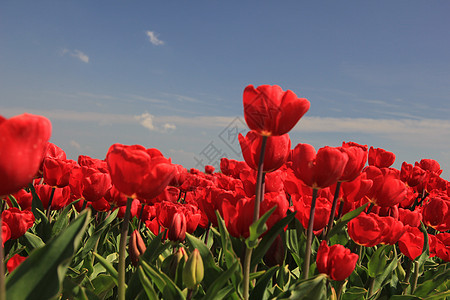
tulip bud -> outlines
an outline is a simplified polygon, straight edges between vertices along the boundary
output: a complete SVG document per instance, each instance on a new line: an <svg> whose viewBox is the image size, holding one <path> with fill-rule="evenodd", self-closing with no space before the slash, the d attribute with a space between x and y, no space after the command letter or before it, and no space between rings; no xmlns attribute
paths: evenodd
<svg viewBox="0 0 450 300"><path fill-rule="evenodd" d="M146 251L146 247L144 242L138 230L134 230L130 238L128 250L132 264L136 267L138 265L139 257Z"/></svg>
<svg viewBox="0 0 450 300"><path fill-rule="evenodd" d="M186 218L183 212L178 212L173 215L173 218L170 225L168 229L168 239L172 241L182 241L185 239L186 233Z"/></svg>
<svg viewBox="0 0 450 300"><path fill-rule="evenodd" d="M194 249L187 261L184 267L183 272L183 282L187 288L191 289L197 286L203 280L204 274L204 269L203 262L198 249Z"/></svg>
<svg viewBox="0 0 450 300"><path fill-rule="evenodd" d="M175 280L176 278L178 268L180 264L185 264L188 258L187 254L184 248L180 247L176 253L170 255L163 260L161 267L162 271L168 275L171 279Z"/></svg>

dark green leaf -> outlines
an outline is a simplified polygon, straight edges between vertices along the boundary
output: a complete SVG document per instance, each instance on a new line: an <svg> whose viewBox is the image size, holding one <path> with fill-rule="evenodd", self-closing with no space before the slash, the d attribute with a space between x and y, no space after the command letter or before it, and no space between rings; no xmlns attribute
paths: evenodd
<svg viewBox="0 0 450 300"><path fill-rule="evenodd" d="M367 203L354 210L349 212L340 218L333 227L331 231L330 232L329 237L330 237L340 232L349 221L355 218L367 207L368 203Z"/></svg>
<svg viewBox="0 0 450 300"><path fill-rule="evenodd" d="M273 207L262 216L256 221L250 225L249 230L249 236L245 241L246 244L248 248L254 248L258 245L258 241L261 235L266 232L267 228L266 222L274 211L275 211L277 206L276 205Z"/></svg>
<svg viewBox="0 0 450 300"><path fill-rule="evenodd" d="M148 299L153 300L153 299L157 300L158 299L156 291L154 289L152 284L147 276L146 276L144 271L143 270L142 266L139 266L137 271L139 275L140 280Z"/></svg>
<svg viewBox="0 0 450 300"><path fill-rule="evenodd" d="M352 286L352 287L346 290L343 294L341 299L344 300L364 300L367 293L367 290L363 288L355 286Z"/></svg>
<svg viewBox="0 0 450 300"><path fill-rule="evenodd" d="M118 280L118 273L111 263L100 255L94 252L93 254L99 262L106 270L111 276L116 284L117 284Z"/></svg>
<svg viewBox="0 0 450 300"><path fill-rule="evenodd" d="M254 300L258 300L263 299L263 297L273 276L278 269L278 266L274 266L266 271L264 275L257 281L255 286L251 292L249 299Z"/></svg>
<svg viewBox="0 0 450 300"><path fill-rule="evenodd" d="M325 274L320 274L316 276L309 279L300 281L296 284L291 286L287 291L282 293L276 298L278 299L307 300L313 299L318 300L327 300L327 293L326 284L327 278Z"/></svg>
<svg viewBox="0 0 450 300"><path fill-rule="evenodd" d="M202 298L206 300L211 299L216 299L216 298L223 286L228 284L228 281L231 277L238 269L239 265L239 261L236 261L232 266L221 274L209 287L204 298Z"/></svg>
<svg viewBox="0 0 450 300"><path fill-rule="evenodd" d="M278 235L283 232L285 227L294 219L296 213L292 213L287 216L276 223L267 233L261 240L258 246L254 249L253 254L251 260L251 269L258 264L264 256Z"/></svg>
<svg viewBox="0 0 450 300"><path fill-rule="evenodd" d="M386 251L389 251L390 247L390 245L381 245L371 257L368 263L368 273L370 277L375 277L383 273L384 270L387 262L387 258L385 254Z"/></svg>
<svg viewBox="0 0 450 300"><path fill-rule="evenodd" d="M37 294L42 299L49 299L55 296L60 292L63 280L69 264L73 256L79 245L80 241L91 215L89 209L72 222L68 227L45 246L36 250L16 269L6 278L6 288L7 298L16 300L25 299L35 299Z"/></svg>
<svg viewBox="0 0 450 300"><path fill-rule="evenodd" d="M450 269L448 269L436 275L433 278L422 283L418 286L414 292L414 295L417 296L422 297L429 296L434 290L447 281L450 281Z"/></svg>

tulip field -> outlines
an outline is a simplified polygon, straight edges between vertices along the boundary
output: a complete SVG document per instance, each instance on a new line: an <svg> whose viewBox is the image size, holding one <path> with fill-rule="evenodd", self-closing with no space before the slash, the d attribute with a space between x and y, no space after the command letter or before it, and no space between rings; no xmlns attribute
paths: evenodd
<svg viewBox="0 0 450 300"><path fill-rule="evenodd" d="M355 141L343 141L341 147L324 146L319 149L290 139L288 132L295 126L301 126L301 118L310 109L310 102L276 85L248 86L243 91L243 115L249 130L246 135L238 135L243 156L241 161L221 158L219 170L207 165L204 170L188 169L173 162L155 147L148 149L140 145L124 145L117 141L101 159L80 155L76 161L67 158L65 151L51 142L51 123L47 118L26 113L6 119L0 115L0 196L2 200L0 258L0 299L255 299L339 299L344 300L387 299L450 299L450 183L442 177L440 164L429 157L416 162L403 162L400 169L392 168L396 154L372 145L362 145Z"/></svg>

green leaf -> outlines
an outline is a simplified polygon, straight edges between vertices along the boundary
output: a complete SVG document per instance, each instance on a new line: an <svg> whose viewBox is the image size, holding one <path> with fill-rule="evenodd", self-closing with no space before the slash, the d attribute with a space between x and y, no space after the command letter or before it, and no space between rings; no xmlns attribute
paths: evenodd
<svg viewBox="0 0 450 300"><path fill-rule="evenodd" d="M367 207L368 203L367 203L354 210L349 212L340 218L333 227L331 231L330 232L329 237L330 237L340 232L349 221L355 218Z"/></svg>
<svg viewBox="0 0 450 300"><path fill-rule="evenodd" d="M278 295L277 299L307 300L313 299L318 300L327 300L327 293L326 284L327 278L325 274L320 274L316 276L309 279L300 281L296 284L291 286L288 290Z"/></svg>
<svg viewBox="0 0 450 300"><path fill-rule="evenodd" d="M51 225L48 219L44 213L39 209L35 209L35 219L40 221L35 223L37 223L35 230L35 231L45 243L47 241L51 238L52 230ZM36 216L37 215L40 217L36 218Z"/></svg>
<svg viewBox="0 0 450 300"><path fill-rule="evenodd" d="M103 299L106 298L109 293L112 293L113 288L117 285L116 284L112 276L104 274L100 274L92 280L93 291L95 295L99 296L98 297Z"/></svg>
<svg viewBox="0 0 450 300"><path fill-rule="evenodd" d="M417 287L414 293L415 296L423 297L428 296L437 288L441 285L445 283L446 281L450 281L450 269L448 269L436 275L433 278L422 283Z"/></svg>
<svg viewBox="0 0 450 300"><path fill-rule="evenodd" d="M16 199L13 195L8 195L9 200L11 201L12 207L13 207L17 208L21 210L21 208Z"/></svg>
<svg viewBox="0 0 450 300"><path fill-rule="evenodd" d="M158 289L162 292L164 299L184 299L186 298L184 294L165 273L155 270L152 266L148 265L145 261L140 261L139 263L142 267L145 272L151 279L155 284Z"/></svg>
<svg viewBox="0 0 450 300"><path fill-rule="evenodd" d="M380 247L379 247L374 254L373 254L368 263L368 272L369 276L374 278L375 277L383 273L384 270L387 262L387 258L385 254L386 251L389 251L390 247L390 245L384 245Z"/></svg>
<svg viewBox="0 0 450 300"><path fill-rule="evenodd" d="M139 275L139 277L143 287L148 299L153 300L153 299L158 300L158 297L156 292L154 289L152 284L147 276L146 276L144 271L143 270L142 266L139 266L137 271Z"/></svg>
<svg viewBox="0 0 450 300"><path fill-rule="evenodd" d="M258 300L263 299L264 295L273 276L276 272L278 270L278 266L274 266L266 271L264 275L257 281L255 286L251 292L249 298L251 300Z"/></svg>
<svg viewBox="0 0 450 300"><path fill-rule="evenodd" d="M34 215L36 220L37 220L40 218L40 214L38 214L36 210L39 209L41 212L44 211L44 208L40 199L36 192L34 185L31 182L28 186L32 195L32 211Z"/></svg>
<svg viewBox="0 0 450 300"><path fill-rule="evenodd" d="M394 256L393 260L390 262L388 266L384 269L383 273L375 277L372 292L373 290L372 294L376 293L387 281L387 280L393 273L393 272L397 266L398 260L396 256Z"/></svg>
<svg viewBox="0 0 450 300"><path fill-rule="evenodd" d="M364 300L367 293L367 290L363 288L355 286L352 286L352 287L346 290L341 299L344 300Z"/></svg>
<svg viewBox="0 0 450 300"><path fill-rule="evenodd" d="M450 290L448 290L443 292L442 292L431 295L425 298L422 299L426 300L437 300L448 299L445 297L450 297Z"/></svg>
<svg viewBox="0 0 450 300"><path fill-rule="evenodd" d="M249 236L245 241L246 244L248 248L255 248L258 244L258 240L262 234L266 232L267 228L266 222L274 211L275 211L277 206L276 205L273 207L262 216L249 227Z"/></svg>
<svg viewBox="0 0 450 300"><path fill-rule="evenodd" d="M427 231L425 226L421 221L421 228L420 228L424 236L424 244L422 253L417 259L418 264L419 262L419 269L421 269L424 264L429 257L429 240Z"/></svg>
<svg viewBox="0 0 450 300"><path fill-rule="evenodd" d="M95 246L97 243L101 235L106 231L110 230L110 228L109 224L114 220L115 220L119 210L115 210L115 211L111 213L111 215L98 225L96 229L97 229L88 239L84 245L84 246L81 253L81 258L85 257Z"/></svg>
<svg viewBox="0 0 450 300"><path fill-rule="evenodd" d="M65 207L60 213L52 228L52 236L59 234L62 230L68 226L70 217L72 211L73 205L81 200L82 199L79 199L74 201Z"/></svg>
<svg viewBox="0 0 450 300"><path fill-rule="evenodd" d="M415 299L420 300L424 298L422 298L411 295L395 295L391 297L390 296L389 300L417 300Z"/></svg>
<svg viewBox="0 0 450 300"><path fill-rule="evenodd" d="M96 253L94 253L92 254L96 257L99 262L106 270L112 277L115 283L116 285L118 281L118 273L111 263L100 255Z"/></svg>
<svg viewBox="0 0 450 300"><path fill-rule="evenodd" d="M90 210L88 210L76 219L59 235L54 238L45 246L36 250L9 275L6 279L6 290L7 298L16 300L27 299L35 299L37 294L42 299L49 299L54 297L60 292L63 280L69 264L80 243L80 241L91 215Z"/></svg>
<svg viewBox="0 0 450 300"><path fill-rule="evenodd" d="M204 243L204 242L192 235L186 232L186 241L191 249L198 249L202 258L204 264L205 272L205 276L204 280L206 280L210 277L214 278L218 276L222 271L216 264L213 256L211 252Z"/></svg>
<svg viewBox="0 0 450 300"><path fill-rule="evenodd" d="M28 252L31 254L32 250L45 246L45 244L39 236L35 235L32 233L27 231L24 235L19 238L20 243L26 246Z"/></svg>
<svg viewBox="0 0 450 300"><path fill-rule="evenodd" d="M221 274L209 287L204 298L202 298L206 300L211 299L216 299L217 296L224 285L228 284L228 281L232 276L239 268L239 261L236 261L232 266Z"/></svg>
<svg viewBox="0 0 450 300"><path fill-rule="evenodd" d="M278 235L283 232L285 227L294 219L296 213L292 213L287 216L276 223L267 233L261 240L257 247L254 249L251 260L251 269L258 264L264 256Z"/></svg>

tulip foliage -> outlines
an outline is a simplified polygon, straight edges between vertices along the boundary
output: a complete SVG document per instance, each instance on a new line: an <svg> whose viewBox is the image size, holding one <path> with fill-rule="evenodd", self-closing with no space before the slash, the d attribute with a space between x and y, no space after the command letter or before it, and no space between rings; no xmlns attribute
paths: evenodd
<svg viewBox="0 0 450 300"><path fill-rule="evenodd" d="M392 152L353 142L343 142L341 146L316 148L304 142L293 144L288 134L310 107L310 102L276 86L265 85L255 88L250 84L243 93L244 115L250 132L239 136L243 156L241 161L221 158L220 171L206 165L204 172L175 164L158 149L117 143L111 146L103 159L80 155L77 161L68 159L63 149L50 142L51 122L43 117L26 114L7 119L0 116L0 196L2 200L0 258L0 299L436 299L450 298L450 183L441 177L442 170L436 160L424 159L412 165L404 161L399 170L392 167L396 157Z"/></svg>

